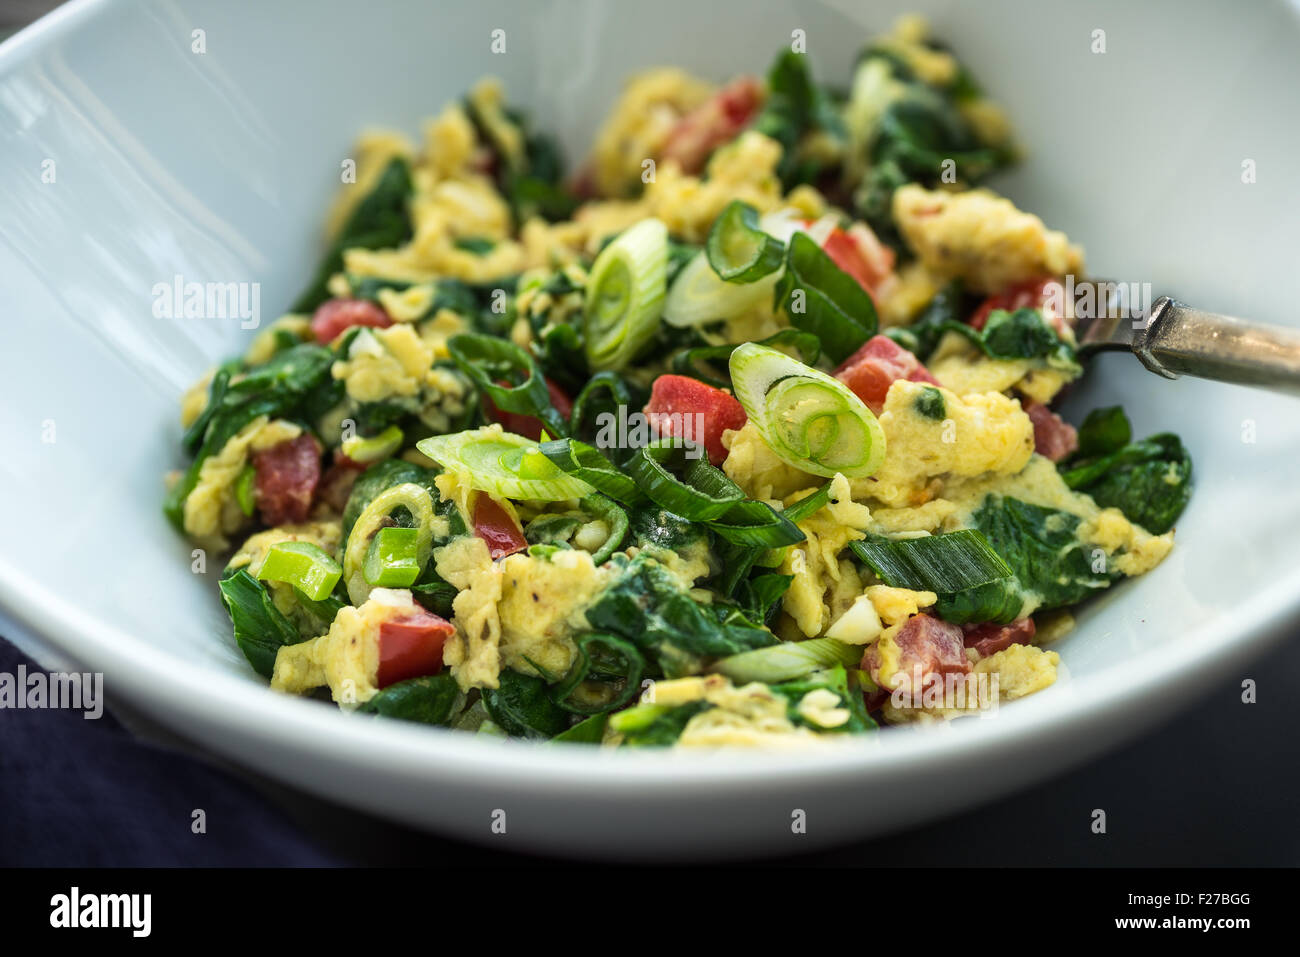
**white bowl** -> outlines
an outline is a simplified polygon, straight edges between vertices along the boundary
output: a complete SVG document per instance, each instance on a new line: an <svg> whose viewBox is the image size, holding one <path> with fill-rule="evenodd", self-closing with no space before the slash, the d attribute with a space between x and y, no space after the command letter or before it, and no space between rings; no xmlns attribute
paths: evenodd
<svg viewBox="0 0 1300 957"><path fill-rule="evenodd" d="M1156 379L1127 357L1105 357L1070 401L1069 413L1122 401L1140 431L1177 430L1196 456L1197 488L1170 559L1146 577L1116 586L1080 613L1078 630L1059 644L1067 674L1054 688L983 719L939 729L893 729L820 753L624 753L487 741L407 724L366 720L269 692L236 651L211 576L191 573L191 553L160 515L161 470L178 463L177 396L203 370L247 341L237 321L154 319L152 288L178 274L197 281L258 281L268 319L300 289L316 259L323 216L355 132L375 123L411 128L489 71L578 155L627 72L656 63L678 63L717 80L741 71L762 72L793 29L805 29L818 76L845 79L860 42L897 12L849 3L691 2L434 5L344 1L180 3L74 2L0 47L0 275L6 299L0 369L5 454L0 459L0 600L12 615L93 669L105 672L106 687L172 727L251 767L340 801L471 840L592 855L710 856L796 849L883 831L993 797L1097 753L1165 716L1260 651L1300 607L1300 500L1293 477L1300 420L1294 400L1228 386ZM998 186L1087 246L1095 273L1143 282L1206 307L1280 323L1297 321L1294 158L1300 151L1290 92L1300 87L1300 24L1289 6L1096 3L1061 11L1031 4L919 4L1016 121L1032 158ZM491 30L506 30L506 55L489 52ZM807 834L791 833L794 809L807 812ZM1105 30L1106 53L1091 53L1094 29ZM1254 160L1257 183L1242 183L1243 160ZM491 830L496 810L506 811L506 835Z"/></svg>

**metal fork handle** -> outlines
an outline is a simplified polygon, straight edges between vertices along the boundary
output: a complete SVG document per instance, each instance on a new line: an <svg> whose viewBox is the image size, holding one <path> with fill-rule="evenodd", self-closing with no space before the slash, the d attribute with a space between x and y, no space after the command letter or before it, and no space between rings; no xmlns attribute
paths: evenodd
<svg viewBox="0 0 1300 957"><path fill-rule="evenodd" d="M1300 396L1300 331L1244 322L1236 318L1203 311L1163 296L1152 305L1150 316L1144 326L1133 330L1133 351L1148 369L1170 379L1185 374L1213 380L1268 388Z"/></svg>

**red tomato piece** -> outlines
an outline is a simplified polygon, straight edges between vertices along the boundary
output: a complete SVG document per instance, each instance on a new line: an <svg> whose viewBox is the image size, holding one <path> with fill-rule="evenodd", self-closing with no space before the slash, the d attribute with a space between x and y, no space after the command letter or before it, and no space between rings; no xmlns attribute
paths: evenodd
<svg viewBox="0 0 1300 957"><path fill-rule="evenodd" d="M877 286L894 270L895 258L893 250L879 242L875 235L866 225L859 223L854 225L847 231L835 226L821 247L837 266L856 280L869 294L873 294Z"/></svg>
<svg viewBox="0 0 1300 957"><path fill-rule="evenodd" d="M731 394L689 377L669 374L659 376L653 383L650 400L643 410L653 429L661 435L679 436L704 445L711 463L717 467L726 459L727 451L721 442L724 430L738 430L746 424L747 416L741 403Z"/></svg>
<svg viewBox="0 0 1300 957"><path fill-rule="evenodd" d="M991 312L998 309L1012 311L1023 308L1045 308L1058 294L1059 280L1050 276L1045 276L1014 285L984 300L969 320L969 325L978 330L982 330ZM1055 309L1048 309L1047 319L1060 330L1064 321Z"/></svg>
<svg viewBox="0 0 1300 957"><path fill-rule="evenodd" d="M715 93L711 98L681 117L670 132L660 156L661 160L675 160L687 174L694 174L703 169L714 150L732 140L750 123L761 107L764 94L763 84L753 76L742 76L733 80Z"/></svg>
<svg viewBox="0 0 1300 957"><path fill-rule="evenodd" d="M835 370L834 376L843 382L877 415L882 411L887 393L893 382L901 379L938 385L937 381L914 355L884 335L875 335Z"/></svg>
<svg viewBox="0 0 1300 957"><path fill-rule="evenodd" d="M356 326L365 326L375 328L385 328L392 325L392 320L380 306L367 300L347 299L331 299L321 304L313 316L310 327L318 343L327 345L349 328Z"/></svg>
<svg viewBox="0 0 1300 957"><path fill-rule="evenodd" d="M272 526L307 520L321 474L321 450L314 437L305 433L296 438L252 454L252 464L255 470L254 485L255 500L263 523Z"/></svg>
<svg viewBox="0 0 1300 957"><path fill-rule="evenodd" d="M439 674L443 664L443 649L446 639L455 632L454 626L442 618L423 609L412 614L381 623L379 634L379 665L376 683L379 689L410 678Z"/></svg>
<svg viewBox="0 0 1300 957"><path fill-rule="evenodd" d="M536 417L517 413L505 412L497 408L490 398L484 395L485 410L490 419L502 425L505 430L525 437L535 441L539 440L545 424ZM564 419L568 419L572 410L572 402L560 387L547 378L546 384L551 403ZM500 379L497 384L508 387L510 383Z"/></svg>
<svg viewBox="0 0 1300 957"><path fill-rule="evenodd" d="M487 543L491 557L495 560L523 550L528 546L521 530L504 508L489 495L479 494L475 500L473 519L475 534Z"/></svg>

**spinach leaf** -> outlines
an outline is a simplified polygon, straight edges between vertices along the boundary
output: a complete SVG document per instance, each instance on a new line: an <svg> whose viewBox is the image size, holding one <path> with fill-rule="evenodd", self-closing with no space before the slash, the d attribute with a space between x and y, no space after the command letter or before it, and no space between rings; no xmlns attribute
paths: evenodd
<svg viewBox="0 0 1300 957"><path fill-rule="evenodd" d="M164 501L164 513L179 529L183 524L184 502L197 483L203 461L217 453L242 429L259 416L285 417L299 411L307 396L328 379L334 356L329 349L317 345L303 344L281 352L267 362L248 371L243 380L223 386L220 397L207 419L203 439L189 469L169 492Z"/></svg>
<svg viewBox="0 0 1300 957"><path fill-rule="evenodd" d="M804 232L793 235L787 250L786 269L775 291L775 304L784 308L793 326L817 336L824 352L833 363L841 362L854 352L876 332L878 321L872 299L857 281L846 273Z"/></svg>
<svg viewBox="0 0 1300 957"><path fill-rule="evenodd" d="M914 402L915 409L922 416L934 420L941 421L946 418L946 403L938 389L932 386L926 386Z"/></svg>
<svg viewBox="0 0 1300 957"><path fill-rule="evenodd" d="M899 345L909 350L924 362L930 357L943 334L950 328L950 324L963 324L962 319L969 311L967 298L960 280L953 280L940 289L912 323L906 326L891 327L882 333Z"/></svg>
<svg viewBox="0 0 1300 957"><path fill-rule="evenodd" d="M598 744L602 741L608 720L608 714L602 713L588 717L552 738L551 741L573 743Z"/></svg>
<svg viewBox="0 0 1300 957"><path fill-rule="evenodd" d="M276 608L267 589L245 569L241 569L219 582L219 590L232 620L236 642L255 671L268 679L272 676L277 652L280 647L304 640L295 626Z"/></svg>
<svg viewBox="0 0 1300 957"><path fill-rule="evenodd" d="M769 71L767 82L769 95L763 110L754 122L753 128L781 144L783 151L777 170L786 191L801 183L812 183L825 171L817 159L799 156L799 144L809 132L821 131L841 142L845 137L844 125L832 96L814 82L809 68L807 55L787 49L778 56Z"/></svg>
<svg viewBox="0 0 1300 957"><path fill-rule="evenodd" d="M793 576L775 573L765 573L741 580L736 590L736 600L742 610L751 621L767 624L774 618L784 595L793 580Z"/></svg>
<svg viewBox="0 0 1300 957"><path fill-rule="evenodd" d="M700 526L657 506L649 504L629 510L629 520L634 541L638 548L657 547L680 552L702 540L705 534Z"/></svg>
<svg viewBox="0 0 1300 957"><path fill-rule="evenodd" d="M1078 603L1122 577L1107 558L1104 569L1096 570L1093 563L1101 553L1075 537L1080 518L1067 512L1030 504L1014 498L989 494L972 516L974 529L981 532L1014 573L1012 577L939 597L935 610L940 618L953 623L992 621L1005 623L1021 616L1026 598L1035 597L1041 610Z"/></svg>
<svg viewBox="0 0 1300 957"><path fill-rule="evenodd" d="M460 694L456 681L448 672L438 674L405 680L384 688L357 709L358 713L381 715L385 717L434 725L446 725Z"/></svg>
<svg viewBox="0 0 1300 957"><path fill-rule="evenodd" d="M586 610L587 619L593 628L625 637L648 655L653 656L669 677L692 673L706 659L725 656L776 643L775 635L748 622L734 607L709 608L695 601L680 584L661 564L645 555L638 555L615 582L606 589Z"/></svg>
<svg viewBox="0 0 1300 957"><path fill-rule="evenodd" d="M1061 475L1071 489L1088 493L1101 507L1118 507L1128 519L1154 534L1162 534L1170 530L1189 502L1192 488L1192 464L1190 456L1178 437L1170 433L1160 433L1136 443L1130 443L1107 455L1072 463Z"/></svg>
<svg viewBox="0 0 1300 957"><path fill-rule="evenodd" d="M569 727L569 714L552 701L544 679L525 675L510 669L503 669L499 676L499 687L495 689L484 689L482 693L485 706L492 720L511 736L537 739L553 737Z"/></svg>
<svg viewBox="0 0 1300 957"><path fill-rule="evenodd" d="M1051 367L1076 372L1081 369L1075 348L1060 337L1045 320L1040 309L1022 308L1011 312L999 309L991 312L982 330L978 330L964 322L947 322L942 330L959 332L977 346L988 357L996 359L1043 359Z"/></svg>
<svg viewBox="0 0 1300 957"><path fill-rule="evenodd" d="M1108 455L1121 449L1131 441L1132 435L1131 425L1121 406L1112 406L1092 410L1086 417L1078 432L1078 446L1070 461L1079 461Z"/></svg>
<svg viewBox="0 0 1300 957"><path fill-rule="evenodd" d="M411 237L412 231L406 204L413 190L409 166L405 159L396 156L388 164L369 193L360 201L331 245L311 284L289 310L295 313L311 313L329 297L327 286L330 277L343 269L343 251L350 248L378 249L399 246Z"/></svg>

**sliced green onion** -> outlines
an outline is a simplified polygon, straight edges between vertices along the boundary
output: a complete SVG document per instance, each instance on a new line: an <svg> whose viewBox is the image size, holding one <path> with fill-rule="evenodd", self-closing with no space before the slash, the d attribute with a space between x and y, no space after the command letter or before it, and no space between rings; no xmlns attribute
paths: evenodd
<svg viewBox="0 0 1300 957"><path fill-rule="evenodd" d="M786 642L729 656L716 662L710 670L723 674L738 684L753 682L773 683L792 680L822 668L857 665L863 656L863 648L827 638L818 638L796 642Z"/></svg>
<svg viewBox="0 0 1300 957"><path fill-rule="evenodd" d="M980 531L967 529L949 533L902 540L855 541L850 544L854 551L887 585L940 594L949 594L1010 578L1014 572Z"/></svg>
<svg viewBox="0 0 1300 957"><path fill-rule="evenodd" d="M619 502L630 505L645 501L645 497L632 479L619 470L598 450L592 446L575 439L560 439L541 444L541 452L561 470L590 485L603 494Z"/></svg>
<svg viewBox="0 0 1300 957"><path fill-rule="evenodd" d="M827 482L820 489L783 510L781 514L791 521L796 523L810 517L826 505L829 501L831 483Z"/></svg>
<svg viewBox="0 0 1300 957"><path fill-rule="evenodd" d="M806 535L783 513L775 510L764 502L746 500L731 507L719 520L708 523L710 528L720 537L734 544L766 548L778 548L804 541Z"/></svg>
<svg viewBox="0 0 1300 957"><path fill-rule="evenodd" d="M584 323L586 355L593 370L620 369L628 364L653 336L658 327L666 290L668 258L668 238L666 226L657 219L646 219L624 231L600 253L593 264L587 285Z"/></svg>
<svg viewBox="0 0 1300 957"><path fill-rule="evenodd" d="M553 407L544 376L532 356L512 342L490 335L464 333L449 338L447 345L448 351L458 368L472 380L500 411L533 416L540 419L552 435L562 436L569 435L568 421ZM499 380L517 383L513 385L501 385Z"/></svg>
<svg viewBox="0 0 1300 957"><path fill-rule="evenodd" d="M777 273L750 283L728 283L714 272L705 252L701 251L681 269L669 290L663 305L663 319L669 325L681 328L701 325L741 315L770 300L777 283Z"/></svg>
<svg viewBox="0 0 1300 957"><path fill-rule="evenodd" d="M387 528L390 514L399 507L405 508L411 517L413 526L418 532L415 549L416 561L421 569L426 565L431 553L434 534L433 526L436 516L433 498L428 490L412 482L395 485L379 493L358 516L348 536L343 558L344 582L353 605L361 605L368 599L372 587L366 580L364 566L370 552L371 540L380 530Z"/></svg>
<svg viewBox="0 0 1300 957"><path fill-rule="evenodd" d="M618 373L608 370L594 374L582 388L573 402L570 418L571 434L580 434L589 415L594 409L597 414L606 411L616 413L619 406L627 407L632 404L631 392L627 384ZM599 398L602 392L609 394L605 398Z"/></svg>
<svg viewBox="0 0 1300 957"><path fill-rule="evenodd" d="M568 675L551 690L551 698L560 707L573 713L586 715L609 712L622 707L640 693L640 682L646 666L645 660L638 648L631 642L619 636L603 633L589 633L574 638L578 656ZM608 677L622 679L626 684L615 698L597 705L590 705L571 700L572 695L579 685L586 680L593 670Z"/></svg>
<svg viewBox="0 0 1300 957"><path fill-rule="evenodd" d="M634 706L610 715L608 725L610 730L618 734L626 734L642 730L650 726L656 719L673 710L671 706L649 703Z"/></svg>
<svg viewBox="0 0 1300 957"><path fill-rule="evenodd" d="M708 261L719 278L732 283L748 284L776 272L781 266L785 250L783 244L760 228L758 214L754 207L737 199L731 202L713 223L705 247Z"/></svg>
<svg viewBox="0 0 1300 957"><path fill-rule="evenodd" d="M404 438L404 432L396 425L391 425L375 436L371 437L354 436L341 442L341 450L346 457L354 462L367 465L389 458L400 449Z"/></svg>
<svg viewBox="0 0 1300 957"><path fill-rule="evenodd" d="M596 489L576 476L568 474L551 461L533 441L502 429L499 424L478 429L427 438L417 443L418 450L457 475L458 479L473 488L501 498L553 501L585 497Z"/></svg>
<svg viewBox="0 0 1300 957"><path fill-rule="evenodd" d="M769 347L746 342L731 353L730 368L735 395L775 455L791 467L810 473L832 478L837 472L854 479L869 476L881 466L885 453L885 435L874 415L850 389L838 380Z"/></svg>
<svg viewBox="0 0 1300 957"><path fill-rule="evenodd" d="M251 517L255 509L255 498L254 494L256 471L252 465L246 465L237 478L234 484L234 493L237 504L244 515Z"/></svg>
<svg viewBox="0 0 1300 957"><path fill-rule="evenodd" d="M705 456L688 461L678 440L666 437L641 448L629 461L627 469L642 492L654 502L670 512L693 521L709 521L720 518L734 505L746 499L743 491L722 472L709 464ZM685 461L680 480L665 466L669 463L680 466Z"/></svg>
<svg viewBox="0 0 1300 957"><path fill-rule="evenodd" d="M320 601L329 596L342 575L342 569L336 561L317 545L307 542L289 541L275 544L269 549L257 575L258 579L288 583L302 592L309 600Z"/></svg>
<svg viewBox="0 0 1300 957"><path fill-rule="evenodd" d="M629 520L625 510L615 502L603 495L597 493L586 497L579 502L579 506L594 518L604 522L609 530L605 541L592 555L593 563L599 565L607 561L622 544L629 530Z"/></svg>
<svg viewBox="0 0 1300 957"><path fill-rule="evenodd" d="M418 556L419 530L415 528L397 527L380 528L371 541L363 567L363 576L368 584L376 587L405 588L415 583L422 571Z"/></svg>

